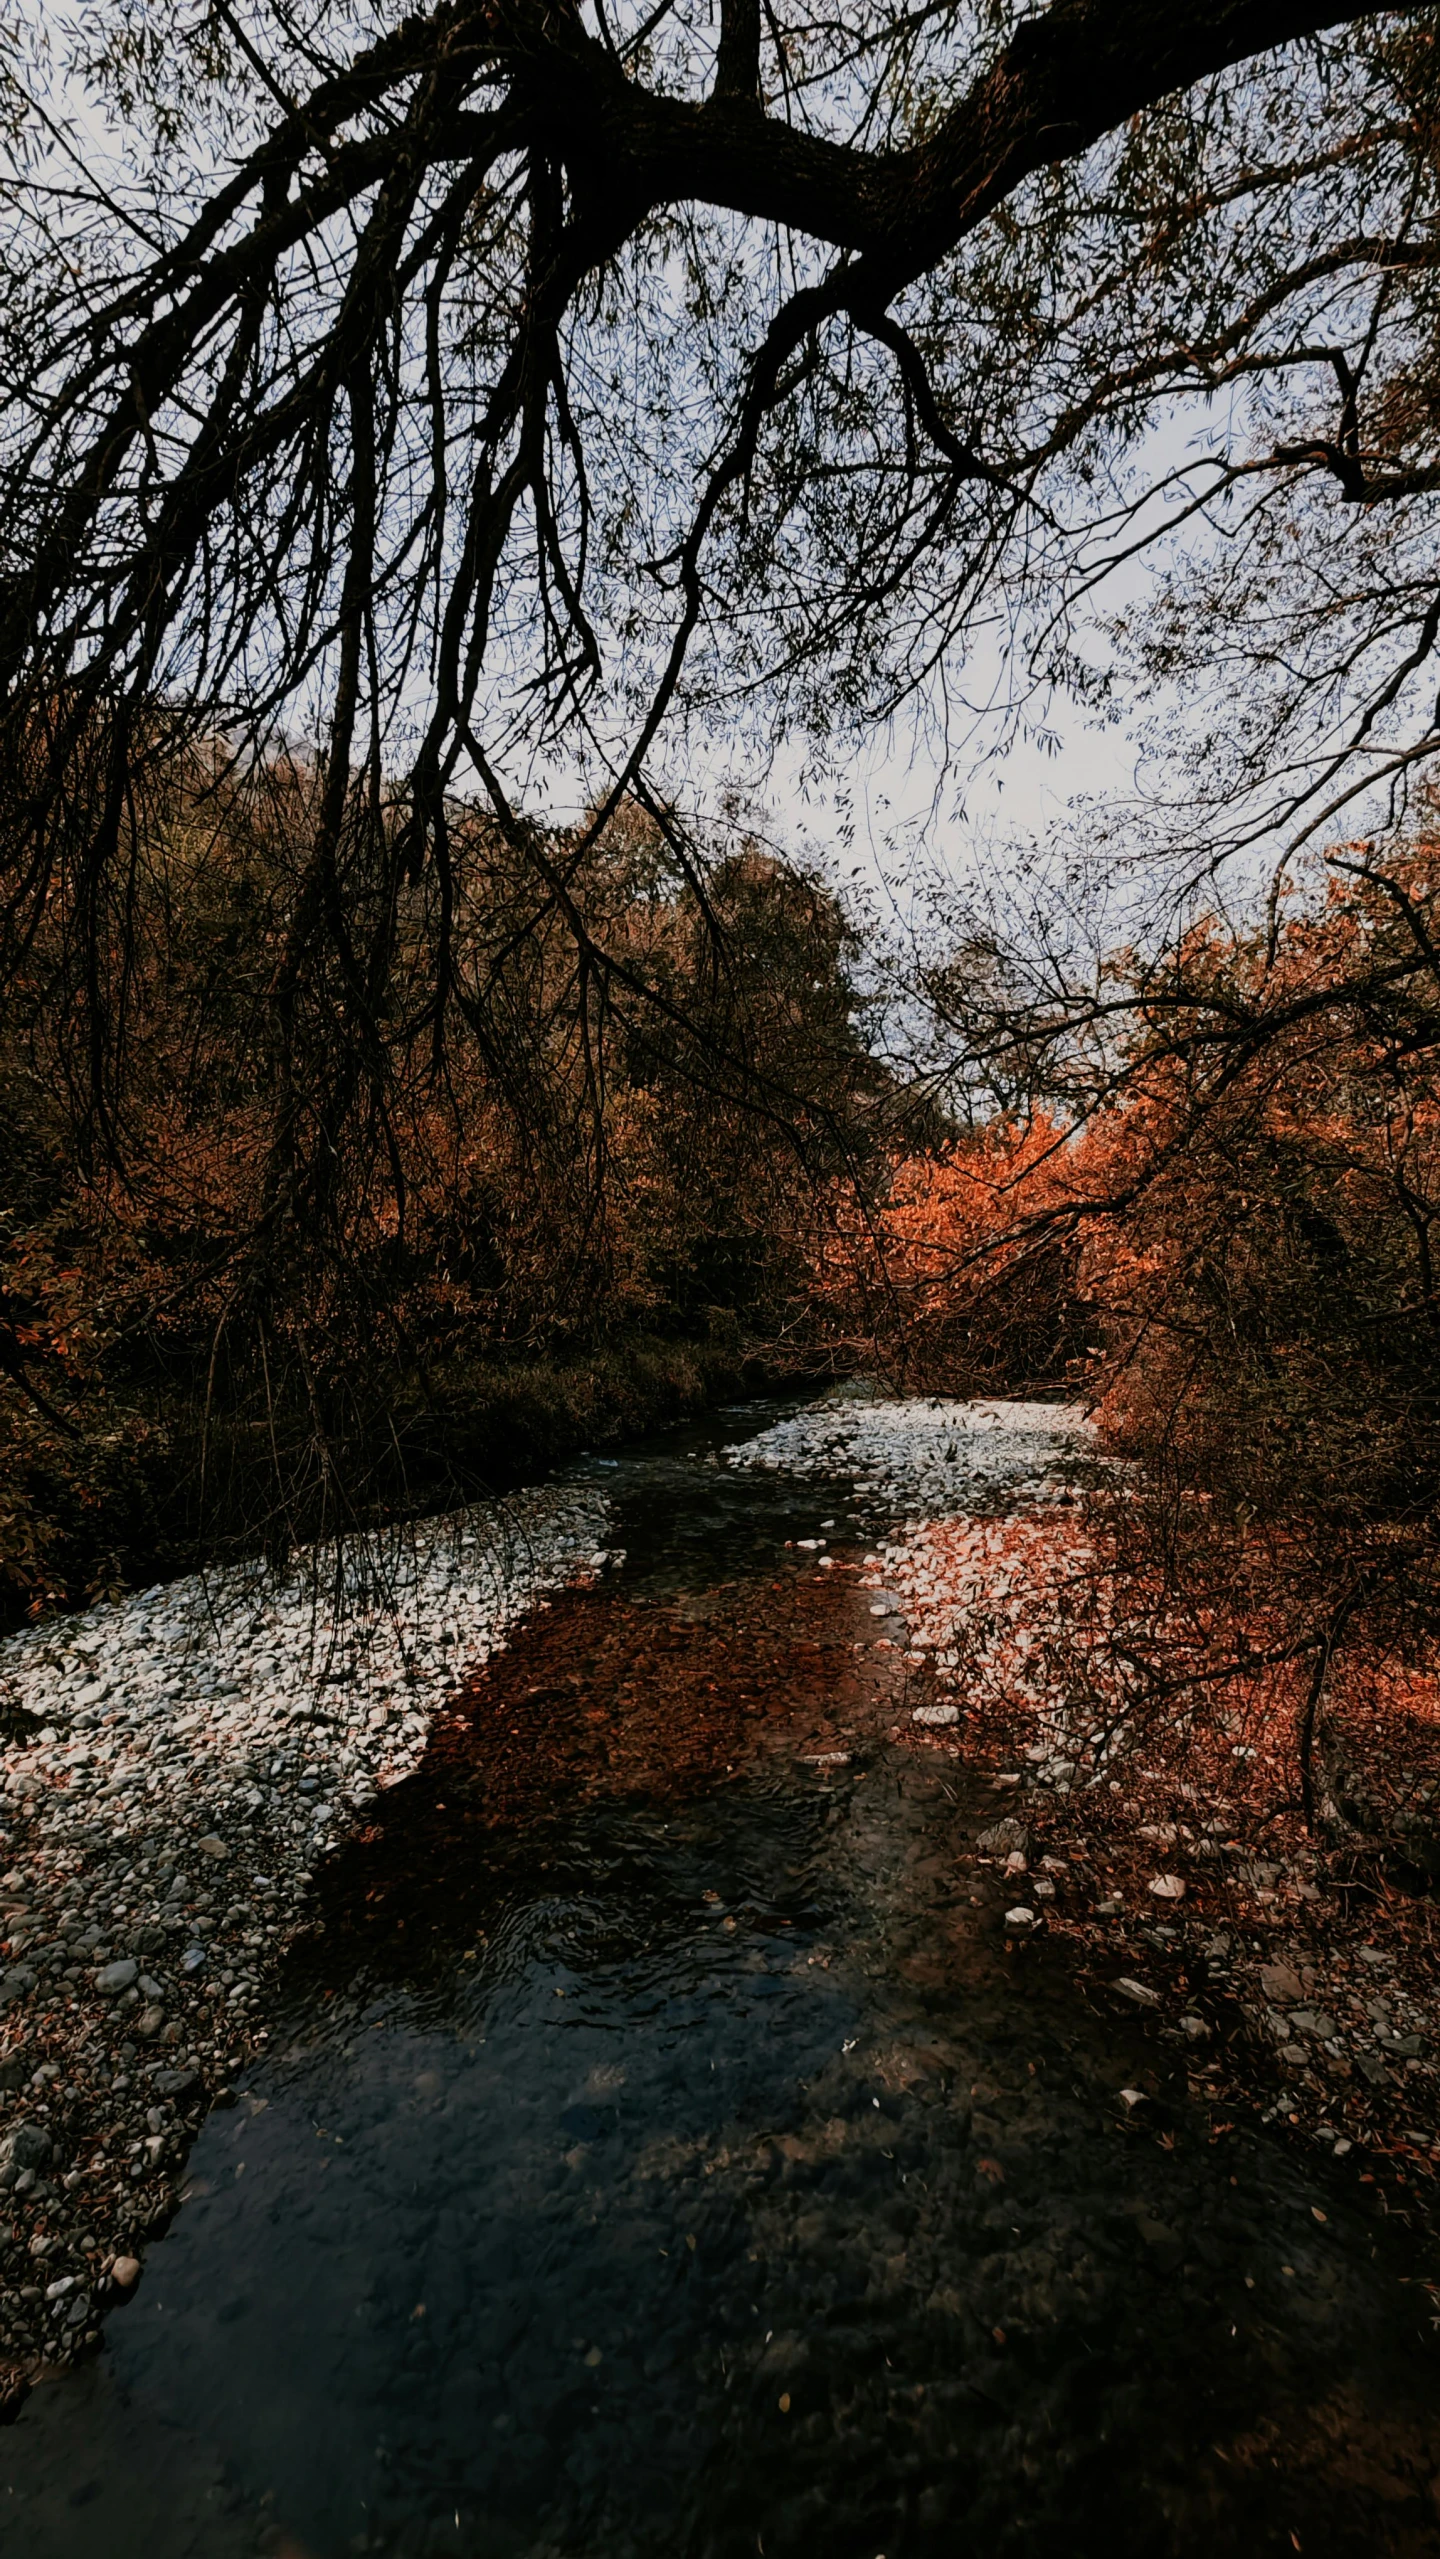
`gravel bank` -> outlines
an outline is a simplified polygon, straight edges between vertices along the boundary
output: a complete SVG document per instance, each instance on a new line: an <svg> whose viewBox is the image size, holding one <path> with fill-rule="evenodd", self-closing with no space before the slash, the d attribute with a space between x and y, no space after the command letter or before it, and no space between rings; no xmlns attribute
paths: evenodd
<svg viewBox="0 0 1440 2559"><path fill-rule="evenodd" d="M528 1606L603 1566L608 1505L590 1489L554 1487L303 1558L283 1581L257 1565L181 1581L8 1638L0 1647L0 2388L92 2344L103 2307L137 2280L142 2243L173 2209L173 2182L198 2116L263 2032L266 1981L301 1917L313 1864L420 1760L434 1711Z"/></svg>
<svg viewBox="0 0 1440 2559"><path fill-rule="evenodd" d="M1128 1596L1093 1545L1083 1487L1096 1455L1077 1411L1028 1403L845 1402L813 1407L726 1454L733 1464L850 1478L878 1533L861 1578L916 1684L908 1712L916 1743L989 1771L1009 1813L978 1844L1010 1936L1064 1935L1096 1996L1148 2016L1158 2039L1185 2048L1193 2093L1215 2109L1219 2138L1235 2112L1256 2113L1354 2162L1365 2183L1381 2170L1401 2207L1440 2176L1440 1996L1429 1897L1400 1890L1309 1835L1285 1801L1290 1730L1232 1741L1223 1720L1125 1729L1137 1654Z"/></svg>
<svg viewBox="0 0 1440 2559"><path fill-rule="evenodd" d="M906 1512L944 1515L1041 1498L1072 1473L1089 1452L1089 1428L1079 1408L1023 1401L962 1401L933 1398L868 1402L847 1398L817 1403L724 1452L727 1462L738 1467L849 1479L864 1505L892 1518Z"/></svg>
<svg viewBox="0 0 1440 2559"><path fill-rule="evenodd" d="M967 1724L966 1752L1000 1772L1020 1820L991 1860L1008 1877L1018 1934L1044 1927L1068 1935L1097 1990L1150 2013L1160 2039L1187 2045L1194 2091L1223 2108L1256 2109L1342 2156L1386 2163L1401 2185L1431 2187L1440 2165L1440 2000L1429 1896L1388 1887L1376 1847L1308 1833L1293 1799L1291 1726L1232 1742L1225 1719L1145 1721L1133 1741L1123 1729L1137 1647L1122 1588L1087 1539L1082 1512L1052 1501L1007 1518L928 1522L882 1547L879 1560L906 1616L911 1663L929 1670L939 1703L919 1709L919 1720Z"/></svg>

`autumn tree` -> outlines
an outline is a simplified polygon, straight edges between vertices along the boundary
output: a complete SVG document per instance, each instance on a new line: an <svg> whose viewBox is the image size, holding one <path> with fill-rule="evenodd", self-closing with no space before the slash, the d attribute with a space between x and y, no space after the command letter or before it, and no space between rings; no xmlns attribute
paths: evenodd
<svg viewBox="0 0 1440 2559"><path fill-rule="evenodd" d="M42 962L66 1115L86 1176L135 1180L138 989L181 923L163 888L176 775L209 763L220 791L296 761L310 783L243 1003L216 977L229 1047L207 1070L263 1103L244 1238L226 1238L227 1339L256 1328L302 1264L319 1302L393 1230L397 1262L413 1242L407 1149L418 1116L481 1074L546 1129L553 1053L515 993L538 951L550 986L568 944L564 1045L593 1114L617 1056L645 1056L700 1108L755 1109L818 1175L855 1160L854 1081L823 1092L757 961L789 966L780 870L737 892L733 837L700 786L737 735L833 766L856 735L906 708L944 732L978 665L1001 668L1018 712L1058 683L1100 702L1129 668L1177 702L1190 754L1158 854L1176 895L1247 846L1270 854L1377 782L1401 792L1434 747L1437 60L1434 14L1270 0L1059 0L1045 9L868 6L839 20L801 0L475 7L99 0L72 28L12 0L0 25L7 289L0 340L0 961L12 986ZM1014 1098L1042 1054L1113 1072L1118 991L1075 965L1093 899L1088 871L1024 986L972 936L955 1005L952 1082ZM651 828L675 917L700 936L677 980L673 939L597 893L596 854L627 810ZM1108 580L1141 553L1157 564L1148 610ZM1086 642L1087 598L1115 592L1104 656ZM590 812L578 826L540 823L547 788ZM501 909L491 898L497 837L510 865Z"/></svg>

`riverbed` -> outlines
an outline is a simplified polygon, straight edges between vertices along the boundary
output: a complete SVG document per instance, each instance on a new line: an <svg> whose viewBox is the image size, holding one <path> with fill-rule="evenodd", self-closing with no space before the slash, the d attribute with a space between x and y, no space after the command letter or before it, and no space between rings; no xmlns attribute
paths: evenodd
<svg viewBox="0 0 1440 2559"><path fill-rule="evenodd" d="M608 1495L610 1566L595 1585L558 1592L446 1701L419 1764L315 1870L311 1920L270 1995L270 2046L208 2115L190 2153L180 2207L92 2361L34 2390L0 2441L0 2548L34 2559L338 2559L345 2552L486 2559L949 2559L952 2553L1416 2553L1440 2550L1440 2423L1434 2335L1416 2247L1332 2167L1193 2103L1182 2052L1081 1997L1055 1948L1005 1933L1005 1888L966 1857L1006 1804L913 1719L925 1697L885 1590L849 1571L876 1523L827 1482L720 1464L720 1449L775 1417L761 1409L686 1428L573 1479Z"/></svg>

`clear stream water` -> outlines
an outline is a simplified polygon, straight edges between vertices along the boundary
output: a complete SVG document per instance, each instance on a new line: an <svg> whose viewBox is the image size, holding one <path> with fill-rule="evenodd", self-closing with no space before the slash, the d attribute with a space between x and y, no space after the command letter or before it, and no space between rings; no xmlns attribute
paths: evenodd
<svg viewBox="0 0 1440 2559"><path fill-rule="evenodd" d="M1242 2126L1216 2143L1166 2046L1089 2005L1042 1946L1013 1959L958 1855L993 1803L952 1761L892 1745L893 1699L857 1694L845 1761L817 1755L811 1715L790 1731L781 1675L756 1749L685 1787L575 1787L507 1829L463 1826L464 1773L424 1770L386 1800L384 1839L341 1854L317 1885L326 1928L294 1951L279 1989L270 2054L198 2136L182 2205L93 2365L35 2392L0 2441L0 2548L8 2559L333 2559L360 2552L519 2559L961 2559L961 2554L1440 2552L1440 2393L1417 2244L1348 2178ZM853 1517L836 1491L717 1469L712 1452L762 1411L652 1441L603 1472L630 1560L594 1605L735 1622L809 1569L783 1543ZM877 1629L836 1575L833 1640L851 1658ZM408 1926L362 1927L387 1876ZM1139 2120L1117 2101L1128 2083L1154 2091Z"/></svg>

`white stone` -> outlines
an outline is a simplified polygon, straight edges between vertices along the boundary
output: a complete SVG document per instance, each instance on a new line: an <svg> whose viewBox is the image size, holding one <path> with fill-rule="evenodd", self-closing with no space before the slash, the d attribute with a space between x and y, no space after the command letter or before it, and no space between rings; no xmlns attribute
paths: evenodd
<svg viewBox="0 0 1440 2559"><path fill-rule="evenodd" d="M1119 1993L1136 2004L1144 2007L1155 2008L1160 2005L1158 1994L1152 1989L1132 1977L1119 1977L1114 1986Z"/></svg>
<svg viewBox="0 0 1440 2559"><path fill-rule="evenodd" d="M898 1513L909 1507L923 1515L964 1510L976 1495L1004 1485L1039 1494L1055 1466L1085 1448L1089 1428L1078 1408L1002 1399L969 1402L932 1398L866 1401L847 1395L818 1402L723 1453L731 1465L852 1477L857 1491L890 1500Z"/></svg>

